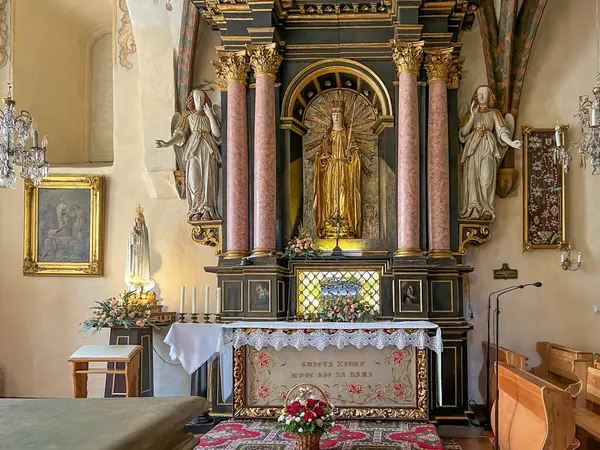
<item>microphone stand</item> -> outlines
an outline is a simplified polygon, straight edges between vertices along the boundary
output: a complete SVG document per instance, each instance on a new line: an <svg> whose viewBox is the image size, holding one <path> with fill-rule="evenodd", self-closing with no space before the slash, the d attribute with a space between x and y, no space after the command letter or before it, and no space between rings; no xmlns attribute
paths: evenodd
<svg viewBox="0 0 600 450"><path fill-rule="evenodd" d="M499 379L498 375L499 357L499 317L500 313L499 306L499 300L500 296L517 289L522 289L525 287L530 286L541 287L542 283L538 282L510 287L505 289L496 296L496 306L495 315L496 319L495 340L496 349L495 362L496 371L495 384L495 429L494 431L495 437L494 450L500 450L499 443ZM489 386L488 391L489 393Z"/></svg>

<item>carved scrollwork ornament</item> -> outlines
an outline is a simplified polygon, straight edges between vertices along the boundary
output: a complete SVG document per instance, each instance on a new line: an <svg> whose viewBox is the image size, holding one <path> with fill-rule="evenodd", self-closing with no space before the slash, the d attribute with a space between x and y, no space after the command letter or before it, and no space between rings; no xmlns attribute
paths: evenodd
<svg viewBox="0 0 600 450"><path fill-rule="evenodd" d="M448 75L448 81L447 81L449 89L458 89L460 85L462 71L464 60L454 59L450 67Z"/></svg>
<svg viewBox="0 0 600 450"><path fill-rule="evenodd" d="M238 52L220 53L218 56L218 61L213 61L216 73L219 79L219 85L223 87L223 83L237 82L247 85L247 78L250 67L246 51L240 51Z"/></svg>
<svg viewBox="0 0 600 450"><path fill-rule="evenodd" d="M276 78L276 74L283 60L283 58L277 49L277 43L272 43L272 44L261 46L248 46L248 50L250 59L250 63L255 73L256 77L263 75L268 76L272 78Z"/></svg>
<svg viewBox="0 0 600 450"><path fill-rule="evenodd" d="M448 82L448 77L452 62L452 56L453 48L449 48L445 49L429 52L426 56L425 61L428 77L428 82L430 83L437 80Z"/></svg>
<svg viewBox="0 0 600 450"><path fill-rule="evenodd" d="M421 66L423 62L423 51L424 41L411 42L397 41L396 42L393 54L393 60L396 66L398 75L408 74L412 74L418 77L420 72Z"/></svg>

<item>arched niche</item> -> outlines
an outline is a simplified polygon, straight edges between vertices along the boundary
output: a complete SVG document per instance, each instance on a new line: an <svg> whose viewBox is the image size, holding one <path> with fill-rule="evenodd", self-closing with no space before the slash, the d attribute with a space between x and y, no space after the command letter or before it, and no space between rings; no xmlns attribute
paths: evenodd
<svg viewBox="0 0 600 450"><path fill-rule="evenodd" d="M340 58L319 61L307 67L296 75L285 91L281 110L280 125L281 129L288 129L302 136L307 130L304 124L307 105L318 95L327 91L342 89L354 91L366 98L377 112L378 118L374 131L377 135L385 128L394 126L393 112L391 99L388 91L381 79L370 69L364 65L352 60Z"/></svg>
<svg viewBox="0 0 600 450"><path fill-rule="evenodd" d="M296 75L286 88L281 105L280 122L282 150L286 172L282 193L283 209L283 242L296 234L301 223L311 231L314 223L310 203L314 194L310 172L311 159L307 152L307 140L310 141L310 122L307 118L307 113L317 100L335 92L343 91L359 97L373 109L375 119L372 123L374 164L370 167L374 177L367 182L361 181L363 196L363 217L376 215L368 221L363 220L363 232L361 238L344 240L342 247L366 250L383 250L392 244L395 224L393 220L394 214L386 214L389 204L396 196L394 115L390 95L382 80L367 66L348 59L328 59L310 65ZM330 238L320 242L322 249L330 248Z"/></svg>

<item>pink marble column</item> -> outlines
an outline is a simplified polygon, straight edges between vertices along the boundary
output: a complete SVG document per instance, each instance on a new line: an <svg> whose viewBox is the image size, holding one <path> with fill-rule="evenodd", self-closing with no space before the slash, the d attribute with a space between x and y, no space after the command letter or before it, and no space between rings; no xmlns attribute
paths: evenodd
<svg viewBox="0 0 600 450"><path fill-rule="evenodd" d="M227 152L226 167L227 175L226 190L227 202L226 233L226 249L225 258L239 258L249 255L249 228L248 179L248 142L246 100L247 77L249 70L248 58L245 51L219 54L219 61L213 62L222 88L227 87Z"/></svg>
<svg viewBox="0 0 600 450"><path fill-rule="evenodd" d="M422 63L423 49L423 42L402 43L397 41L394 53L394 61L397 67L399 79L398 124L398 144L397 179L398 201L397 207L398 233L398 248L394 255L398 257L413 257L421 255L420 244L420 196L419 175L420 171L419 150L419 127L417 89L417 78Z"/></svg>
<svg viewBox="0 0 600 450"><path fill-rule="evenodd" d="M267 46L249 47L251 65L255 72L256 85L255 98L254 168L254 244L252 254L258 257L269 256L276 248L276 128L274 86L276 73L281 62L281 58L274 43Z"/></svg>
<svg viewBox="0 0 600 450"><path fill-rule="evenodd" d="M444 49L427 56L426 63L429 80L428 152L429 218L430 243L429 258L452 258L450 247L450 204L449 167L447 82L448 74L452 60L451 55L452 49Z"/></svg>

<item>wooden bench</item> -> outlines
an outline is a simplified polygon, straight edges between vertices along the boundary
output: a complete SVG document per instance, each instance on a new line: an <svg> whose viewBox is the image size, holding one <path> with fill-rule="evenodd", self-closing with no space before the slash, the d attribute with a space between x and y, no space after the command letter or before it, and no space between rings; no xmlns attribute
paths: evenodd
<svg viewBox="0 0 600 450"><path fill-rule="evenodd" d="M600 447L600 370L594 367L585 367L582 380L582 388L577 397L576 408L574 409L575 423L577 427L577 437L581 442L581 450L596 449ZM578 370L577 366L584 366L588 361L576 361L574 364L574 370Z"/></svg>
<svg viewBox="0 0 600 450"><path fill-rule="evenodd" d="M534 375L568 391L573 395L577 395L582 387L581 377L584 375L581 369L593 366L594 360L593 353L579 351L548 342L538 342L536 348L542 359L541 364L531 370ZM575 361L580 361L576 366ZM579 373L573 371L578 369Z"/></svg>
<svg viewBox="0 0 600 450"><path fill-rule="evenodd" d="M495 408L492 409L492 421L494 432L499 438L500 450L564 450L577 448L578 444L574 443L575 429L575 422L573 410L574 402L573 395L525 371L500 363L497 369L499 385L499 431L495 425Z"/></svg>
<svg viewBox="0 0 600 450"><path fill-rule="evenodd" d="M499 362L503 363L515 368L526 371L528 358L521 354L515 352L501 346L498 353L498 358ZM496 357L496 346L490 342L490 371L489 388L490 408L495 400L495 385L496 373L493 369L495 365ZM483 386L482 392L485 388L487 357L487 340L482 343L482 350L484 358L483 368L480 374L480 387Z"/></svg>

